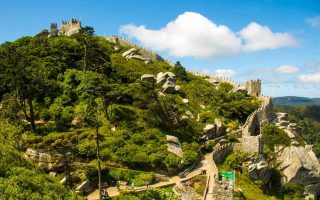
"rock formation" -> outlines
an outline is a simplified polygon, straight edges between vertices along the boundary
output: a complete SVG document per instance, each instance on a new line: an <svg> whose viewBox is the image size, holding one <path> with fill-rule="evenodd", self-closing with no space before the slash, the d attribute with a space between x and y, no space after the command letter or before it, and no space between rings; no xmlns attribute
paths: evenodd
<svg viewBox="0 0 320 200"><path fill-rule="evenodd" d="M278 147L276 151L278 155L276 160L280 163L280 167L285 177L285 182L301 184L305 186L318 183L320 182L320 166L319 161L312 150L312 147L309 145L304 146L306 147L300 146Z"/></svg>
<svg viewBox="0 0 320 200"><path fill-rule="evenodd" d="M170 135L166 135L167 145L168 146L167 149L169 152L173 153L178 156L182 158L183 156L182 147L181 149L181 144L178 138L174 136Z"/></svg>
<svg viewBox="0 0 320 200"><path fill-rule="evenodd" d="M167 72L163 73L164 72L160 72L157 74L156 83L159 85L163 84L162 86L163 90L162 93L171 94L175 93L179 88L176 87L179 86L175 84L176 81L175 76L176 75L171 72Z"/></svg>
<svg viewBox="0 0 320 200"><path fill-rule="evenodd" d="M168 94L173 94L175 91L175 83L174 83L170 81L166 81L163 86L162 85L163 91L161 92Z"/></svg>
<svg viewBox="0 0 320 200"><path fill-rule="evenodd" d="M60 154L52 154L41 152L38 151L30 148L26 149L25 158L30 159L37 163L40 168L48 172L53 171L62 171L62 155Z"/></svg>
<svg viewBox="0 0 320 200"><path fill-rule="evenodd" d="M126 51L122 54L122 57L129 59L134 59L138 60L143 61L146 63L149 63L150 59L144 57L138 54L138 53L137 49L133 48L130 49Z"/></svg>
<svg viewBox="0 0 320 200"><path fill-rule="evenodd" d="M248 174L251 180L257 180L259 179L263 181L264 183L268 183L270 181L271 173L272 175L271 166L270 168L267 161L264 157L260 156L259 158L253 161L249 161L248 166Z"/></svg>
<svg viewBox="0 0 320 200"><path fill-rule="evenodd" d="M141 81L150 82L151 83L155 83L156 80L154 75L150 74L145 74L141 76Z"/></svg>
<svg viewBox="0 0 320 200"><path fill-rule="evenodd" d="M224 125L222 124L221 120L217 119L215 119L215 123L213 124L207 124L203 129L203 134L207 136L207 138L212 139L212 138L216 138L225 134L226 133L226 129Z"/></svg>

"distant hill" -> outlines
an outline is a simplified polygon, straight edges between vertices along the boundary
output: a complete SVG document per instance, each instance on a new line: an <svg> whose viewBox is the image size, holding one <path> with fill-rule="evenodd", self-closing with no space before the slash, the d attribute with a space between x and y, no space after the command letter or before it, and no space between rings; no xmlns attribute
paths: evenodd
<svg viewBox="0 0 320 200"><path fill-rule="evenodd" d="M277 105L291 106L308 105L320 105L320 98L311 98L303 97L289 96L286 96L282 97L275 97L273 100L274 104Z"/></svg>

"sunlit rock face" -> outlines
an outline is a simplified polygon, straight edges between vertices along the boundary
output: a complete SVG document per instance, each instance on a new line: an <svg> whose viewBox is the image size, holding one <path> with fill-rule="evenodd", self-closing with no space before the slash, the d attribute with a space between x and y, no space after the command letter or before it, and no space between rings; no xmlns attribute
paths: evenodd
<svg viewBox="0 0 320 200"><path fill-rule="evenodd" d="M41 152L38 151L30 148L28 148L24 156L26 157L24 158L30 159L37 163L40 168L48 172L51 171L63 171L62 159L62 155L58 154L52 154Z"/></svg>
<svg viewBox="0 0 320 200"><path fill-rule="evenodd" d="M286 179L285 182L302 184L303 185L308 185L318 183L320 182L320 166L319 161L312 150L311 146L307 145L305 147L301 146L278 147L276 150L278 153L277 161L280 163L280 167Z"/></svg>

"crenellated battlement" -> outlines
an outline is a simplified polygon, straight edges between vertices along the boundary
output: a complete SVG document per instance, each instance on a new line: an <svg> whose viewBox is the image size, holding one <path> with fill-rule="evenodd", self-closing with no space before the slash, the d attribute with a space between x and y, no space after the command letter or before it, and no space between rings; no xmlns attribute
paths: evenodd
<svg viewBox="0 0 320 200"><path fill-rule="evenodd" d="M70 36L74 34L78 33L81 28L81 21L76 19L71 19L71 21L69 22L63 21L62 20L60 29L59 34L61 35L65 35Z"/></svg>
<svg viewBox="0 0 320 200"><path fill-rule="evenodd" d="M248 91L248 95L258 97L261 95L261 80L257 79L258 80L250 80L246 82L245 82L244 86L246 87Z"/></svg>
<svg viewBox="0 0 320 200"><path fill-rule="evenodd" d="M60 30L59 28L58 30L57 23L51 23L50 25L50 29L48 37L56 36L61 35L65 35L70 36L79 33L82 28L81 25L81 21L76 19L71 19L70 22L64 21L61 22Z"/></svg>

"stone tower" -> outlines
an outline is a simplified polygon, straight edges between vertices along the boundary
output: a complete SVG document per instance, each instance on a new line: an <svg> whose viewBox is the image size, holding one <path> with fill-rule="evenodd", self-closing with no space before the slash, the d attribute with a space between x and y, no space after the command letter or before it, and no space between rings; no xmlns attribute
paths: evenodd
<svg viewBox="0 0 320 200"><path fill-rule="evenodd" d="M245 86L248 92L248 95L256 97L259 97L261 94L261 80L257 79L258 80L250 80L245 83Z"/></svg>
<svg viewBox="0 0 320 200"><path fill-rule="evenodd" d="M57 23L51 23L50 28L50 30L54 30L57 29Z"/></svg>
<svg viewBox="0 0 320 200"><path fill-rule="evenodd" d="M48 37L57 36L58 36L59 29L58 31L57 27L57 23L51 23L50 28L49 34Z"/></svg>

